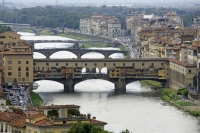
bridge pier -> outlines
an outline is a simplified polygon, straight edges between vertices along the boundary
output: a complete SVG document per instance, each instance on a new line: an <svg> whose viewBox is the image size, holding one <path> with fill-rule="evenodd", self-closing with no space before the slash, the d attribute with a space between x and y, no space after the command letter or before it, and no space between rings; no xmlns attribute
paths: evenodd
<svg viewBox="0 0 200 133"><path fill-rule="evenodd" d="M166 81L160 82L162 83L162 87L165 88L169 88L169 80L164 80Z"/></svg>
<svg viewBox="0 0 200 133"><path fill-rule="evenodd" d="M36 32L35 30L35 35L38 36L40 36L40 31L38 29Z"/></svg>
<svg viewBox="0 0 200 133"><path fill-rule="evenodd" d="M126 91L126 84L125 79L118 79L118 80L115 84L115 91Z"/></svg>
<svg viewBox="0 0 200 133"><path fill-rule="evenodd" d="M64 83L64 92L74 92L74 88L75 84L74 86L74 80L70 78L71 79L66 79Z"/></svg>

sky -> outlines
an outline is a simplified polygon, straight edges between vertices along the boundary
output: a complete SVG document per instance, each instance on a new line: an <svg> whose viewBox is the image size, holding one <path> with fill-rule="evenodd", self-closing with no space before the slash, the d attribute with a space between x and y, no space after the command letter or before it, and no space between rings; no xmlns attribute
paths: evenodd
<svg viewBox="0 0 200 133"><path fill-rule="evenodd" d="M175 2L184 2L189 1L187 0L141 0L143 1L135 0L100 0L96 1L92 0L71 0L73 1L69 0L58 0L59 3L106 3L104 2L109 3L132 3L136 2L138 3L142 2L140 3L149 2L147 3L154 2L164 3ZM6 2L21 3L21 2L30 3L54 3L57 1L55 0L3 0ZM200 0L189 0L191 2L197 2Z"/></svg>

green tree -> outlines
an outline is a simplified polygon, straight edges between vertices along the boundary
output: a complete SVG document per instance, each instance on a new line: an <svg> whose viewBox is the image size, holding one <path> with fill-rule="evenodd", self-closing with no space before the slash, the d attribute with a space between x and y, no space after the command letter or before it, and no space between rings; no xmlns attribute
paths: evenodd
<svg viewBox="0 0 200 133"><path fill-rule="evenodd" d="M49 110L47 113L47 115L50 117L54 117L52 116L58 117L59 113L58 114L58 110Z"/></svg>
<svg viewBox="0 0 200 133"><path fill-rule="evenodd" d="M72 128L71 126L68 132L69 133L112 133L107 131L106 131L100 128L101 127L96 127L93 125L89 123L77 123L73 125L72 124Z"/></svg>
<svg viewBox="0 0 200 133"><path fill-rule="evenodd" d="M127 129L120 132L121 133L132 133Z"/></svg>
<svg viewBox="0 0 200 133"><path fill-rule="evenodd" d="M76 109L68 109L68 116L75 116L73 115L78 116L80 115L80 111Z"/></svg>

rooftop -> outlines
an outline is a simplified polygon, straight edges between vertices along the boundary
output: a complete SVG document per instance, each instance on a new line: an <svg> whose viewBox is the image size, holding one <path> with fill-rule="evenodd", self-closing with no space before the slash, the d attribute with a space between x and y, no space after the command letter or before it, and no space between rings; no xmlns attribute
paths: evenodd
<svg viewBox="0 0 200 133"><path fill-rule="evenodd" d="M43 109L53 109L66 108L80 108L80 106L76 105L72 105L74 104L70 105L54 105L48 106L44 106Z"/></svg>

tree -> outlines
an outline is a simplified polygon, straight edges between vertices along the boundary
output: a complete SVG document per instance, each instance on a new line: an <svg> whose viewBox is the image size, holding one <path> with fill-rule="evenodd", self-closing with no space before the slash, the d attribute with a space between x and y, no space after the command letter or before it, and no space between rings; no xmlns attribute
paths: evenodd
<svg viewBox="0 0 200 133"><path fill-rule="evenodd" d="M99 127L95 127L95 126L89 123L77 123L73 125L72 124L72 128L71 126L68 132L69 133L111 133L113 132L109 132L104 130Z"/></svg>
<svg viewBox="0 0 200 133"><path fill-rule="evenodd" d="M80 115L80 111L76 109L68 109L68 116L75 116L73 115L78 116Z"/></svg>
<svg viewBox="0 0 200 133"><path fill-rule="evenodd" d="M127 129L120 132L121 133L132 133Z"/></svg>
<svg viewBox="0 0 200 133"><path fill-rule="evenodd" d="M58 110L49 110L47 113L47 115L50 117L54 117L52 116L58 117L59 113L58 114Z"/></svg>

